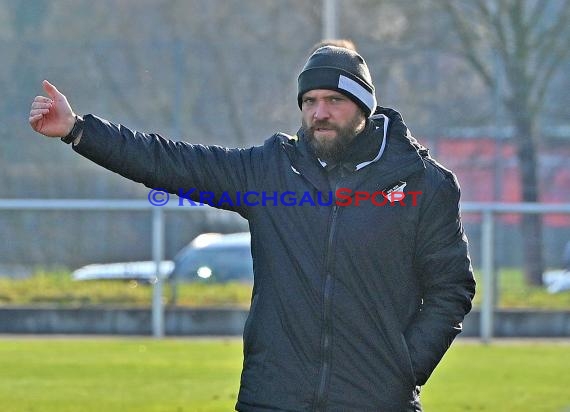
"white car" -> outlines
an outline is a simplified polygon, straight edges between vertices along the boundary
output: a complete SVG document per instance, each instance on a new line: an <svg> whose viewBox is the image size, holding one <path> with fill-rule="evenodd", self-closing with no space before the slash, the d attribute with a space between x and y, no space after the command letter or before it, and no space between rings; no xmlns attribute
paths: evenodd
<svg viewBox="0 0 570 412"><path fill-rule="evenodd" d="M72 272L72 276L73 280L81 281L88 280L134 280L144 282L154 283L156 279L155 261L136 261L134 262L127 262L104 264L90 264L82 267ZM163 279L169 277L174 267L174 261L163 261L160 265L160 274Z"/></svg>
<svg viewBox="0 0 570 412"><path fill-rule="evenodd" d="M566 270L551 270L543 273L543 283L547 288L548 293L558 293L570 290L570 271Z"/></svg>

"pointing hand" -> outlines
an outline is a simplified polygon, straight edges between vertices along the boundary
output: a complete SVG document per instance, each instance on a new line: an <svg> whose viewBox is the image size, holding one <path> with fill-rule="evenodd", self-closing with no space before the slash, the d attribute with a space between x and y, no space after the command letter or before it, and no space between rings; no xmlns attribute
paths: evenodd
<svg viewBox="0 0 570 412"><path fill-rule="evenodd" d="M40 96L36 96L32 103L29 118L29 122L32 128L37 132L49 137L62 137L67 135L71 130L75 122L75 116L65 96L53 85L46 80L42 83L45 91L49 97Z"/></svg>

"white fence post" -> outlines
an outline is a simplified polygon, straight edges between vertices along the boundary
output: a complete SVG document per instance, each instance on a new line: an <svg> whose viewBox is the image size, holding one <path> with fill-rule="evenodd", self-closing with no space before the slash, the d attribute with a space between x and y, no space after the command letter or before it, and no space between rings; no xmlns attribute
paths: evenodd
<svg viewBox="0 0 570 412"><path fill-rule="evenodd" d="M493 275L494 277L493 262L494 244L493 240L494 230L493 211L489 209L483 211L482 236L481 240L482 258L482 269L483 275L482 280L484 293L483 293L480 317L480 326L482 342L487 344L491 341L493 333L494 294L494 288Z"/></svg>
<svg viewBox="0 0 570 412"><path fill-rule="evenodd" d="M161 207L154 207L152 211L152 256L155 263L156 276L156 280L153 286L152 309L152 333L155 338L162 338L164 335L164 311L162 299L163 295L162 289L163 281L161 271L161 264L164 259L164 214Z"/></svg>

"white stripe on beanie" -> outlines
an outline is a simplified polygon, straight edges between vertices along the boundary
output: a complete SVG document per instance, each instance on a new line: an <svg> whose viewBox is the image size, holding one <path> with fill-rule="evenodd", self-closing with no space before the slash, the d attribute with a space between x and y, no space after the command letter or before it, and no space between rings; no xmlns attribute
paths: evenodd
<svg viewBox="0 0 570 412"><path fill-rule="evenodd" d="M361 85L357 82L343 75L339 75L338 88L344 90L353 95L357 98L369 108L372 114L375 110L376 106L376 99L373 93L367 90Z"/></svg>

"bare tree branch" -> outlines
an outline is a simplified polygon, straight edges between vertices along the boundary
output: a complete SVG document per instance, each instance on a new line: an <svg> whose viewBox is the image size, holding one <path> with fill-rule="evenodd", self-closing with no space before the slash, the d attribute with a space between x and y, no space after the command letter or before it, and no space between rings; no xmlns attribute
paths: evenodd
<svg viewBox="0 0 570 412"><path fill-rule="evenodd" d="M505 61L510 60L511 52L511 47L508 36L505 29L506 24L503 18L507 13L506 12L507 2L499 2L498 7L495 13L493 24L493 26L496 30L499 42L499 50Z"/></svg>
<svg viewBox="0 0 570 412"><path fill-rule="evenodd" d="M478 9L481 16L485 21L491 21L491 12L486 1L484 0L478 0L474 2L474 3L477 9Z"/></svg>
<svg viewBox="0 0 570 412"><path fill-rule="evenodd" d="M552 53L553 57L543 60L549 63L537 70L537 80L535 81L534 94L532 105L536 111L544 101L545 95L553 75L554 75L561 64L564 61L570 56L570 50L567 46L570 41L570 34L567 34L564 39L560 40L559 45Z"/></svg>
<svg viewBox="0 0 570 412"><path fill-rule="evenodd" d="M236 95L235 85L232 81L232 74L230 70L230 65L226 58L219 41L216 41L216 37L213 31L217 25L213 25L209 23L204 25L204 34L211 46L210 48L217 62L216 66L219 70L222 89L228 102L227 106L229 119L236 137L236 143L241 146L245 145L247 137L246 132L246 128L243 123L243 119L239 116L239 109L240 105ZM220 13L217 13L215 18L220 19ZM220 25L226 22L219 21Z"/></svg>
<svg viewBox="0 0 570 412"><path fill-rule="evenodd" d="M492 76L490 71L483 62L481 58L477 55L473 34L469 32L469 24L465 18L461 14L458 10L456 3L451 0L444 0L443 5L451 17L453 23L463 47L463 53L467 61L468 61L481 77L486 85L491 89L495 87L496 80Z"/></svg>
<svg viewBox="0 0 570 412"><path fill-rule="evenodd" d="M526 28L523 24L523 19L522 6L520 0L516 0L512 3L507 15L510 27L510 32L513 33L514 47L514 51L512 65L512 71L518 73L523 76L522 80L527 81L528 52L527 41L526 42L527 32Z"/></svg>
<svg viewBox="0 0 570 412"><path fill-rule="evenodd" d="M556 13L557 18L551 26L538 33L534 42L530 43L528 46L538 51L538 57L539 61L558 43L567 36L570 31L570 7L564 7L563 3L561 13Z"/></svg>
<svg viewBox="0 0 570 412"><path fill-rule="evenodd" d="M529 23L534 22L535 27L540 27L542 24L542 18L544 17L547 3L547 0L536 0L533 8L529 10L528 19ZM533 47L532 43L530 46ZM530 26L530 24L527 25Z"/></svg>

